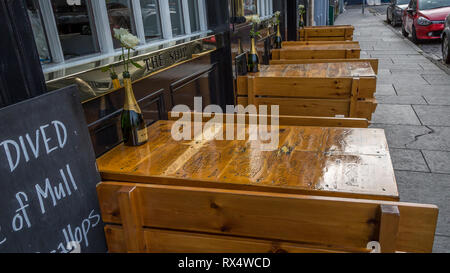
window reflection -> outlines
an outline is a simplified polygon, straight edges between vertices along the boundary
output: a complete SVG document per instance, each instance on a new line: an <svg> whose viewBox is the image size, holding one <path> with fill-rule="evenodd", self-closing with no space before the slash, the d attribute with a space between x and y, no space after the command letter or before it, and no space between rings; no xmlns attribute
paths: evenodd
<svg viewBox="0 0 450 273"><path fill-rule="evenodd" d="M132 34L136 35L136 31L134 23L132 16L131 5L129 0L106 0L106 5L108 13L109 22L110 24L111 34L114 35L113 28L124 28L129 30ZM114 48L121 48L120 42L113 37Z"/></svg>
<svg viewBox="0 0 450 273"><path fill-rule="evenodd" d="M191 31L192 32L200 31L199 12L198 1L196 0L188 0L189 14L190 21Z"/></svg>
<svg viewBox="0 0 450 273"><path fill-rule="evenodd" d="M68 59L99 52L99 48L95 36L95 28L93 22L92 12L89 1L83 0L72 2L64 0L51 0L53 10L61 44L65 60Z"/></svg>
<svg viewBox="0 0 450 273"><path fill-rule="evenodd" d="M244 0L244 15L246 16L250 15L257 14L257 3L256 5L257 0Z"/></svg>
<svg viewBox="0 0 450 273"><path fill-rule="evenodd" d="M158 1L154 0L140 0L141 9L145 36L146 40L157 39L162 38L161 25L159 8Z"/></svg>
<svg viewBox="0 0 450 273"><path fill-rule="evenodd" d="M45 31L43 25L41 14L40 14L38 5L37 0L31 1L33 0L26 0L27 12L29 17L33 32L34 37L38 51L39 56L41 64L50 63L51 61L50 53Z"/></svg>
<svg viewBox="0 0 450 273"><path fill-rule="evenodd" d="M181 4L181 0L169 0L169 5L171 22L172 26L172 32L174 36L182 35L185 33L184 26L182 8Z"/></svg>

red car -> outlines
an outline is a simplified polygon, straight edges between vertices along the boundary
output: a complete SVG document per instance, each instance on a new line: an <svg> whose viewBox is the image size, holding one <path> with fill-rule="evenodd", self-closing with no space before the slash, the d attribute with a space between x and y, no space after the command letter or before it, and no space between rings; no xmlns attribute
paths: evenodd
<svg viewBox="0 0 450 273"><path fill-rule="evenodd" d="M450 14L450 0L411 0L408 6L403 13L402 20L402 34L407 38L411 33L413 42L417 43L422 40L440 39L444 26L445 19L448 14Z"/></svg>

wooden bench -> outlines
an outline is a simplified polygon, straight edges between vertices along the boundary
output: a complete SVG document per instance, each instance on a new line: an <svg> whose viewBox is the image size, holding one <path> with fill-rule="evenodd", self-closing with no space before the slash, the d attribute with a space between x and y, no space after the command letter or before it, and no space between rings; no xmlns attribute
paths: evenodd
<svg viewBox="0 0 450 273"><path fill-rule="evenodd" d="M326 127L360 128L368 128L370 122L366 119L360 118L347 118L325 117L303 116L294 116L280 115L278 118L279 125L294 126ZM236 124L242 122L249 124L250 117L256 117L256 120L264 118L269 126L271 124L272 116L268 115L234 114L220 114L214 113L209 115L205 115L202 113L195 112L183 113L178 113L178 115L172 115L172 111L168 113L169 120L178 120L181 115L190 115L189 119L193 121L198 120L203 122L207 122L211 120L215 117L220 116L223 123L228 123L232 122Z"/></svg>
<svg viewBox="0 0 450 273"><path fill-rule="evenodd" d="M280 105L279 114L293 116L310 116L333 117L337 115L352 118L362 118L370 120L377 107L377 102L374 96L376 89L376 76L360 77L351 77L351 71L342 71L338 68L344 64L330 64L310 64L306 67L302 65L291 65L261 66L261 72L237 77L237 104L245 106L252 104L257 106L262 105ZM330 66L336 68L331 75L327 72L331 70ZM341 76L332 76L336 73Z"/></svg>
<svg viewBox="0 0 450 273"><path fill-rule="evenodd" d="M345 41L349 40L349 41L353 40L354 27L350 25L342 25L338 26L311 26L302 28L298 30L299 36L299 41Z"/></svg>
<svg viewBox="0 0 450 273"><path fill-rule="evenodd" d="M375 74L378 74L378 68L379 60L377 59L283 59L279 60L270 60L270 65L291 64L300 64L321 63L343 63L341 62L350 63L360 63L369 62Z"/></svg>
<svg viewBox="0 0 450 273"><path fill-rule="evenodd" d="M261 252L368 252L367 243L377 241L381 247L381 252L432 252L439 208L433 205L414 204L397 202L290 194L221 189L118 182L102 182L97 187L102 217L106 224L105 229L107 243L110 253L135 252L211 252L216 253Z"/></svg>
<svg viewBox="0 0 450 273"><path fill-rule="evenodd" d="M280 49L272 49L272 60L287 59L349 59L347 58L355 59L360 58L361 49L358 43L339 43L325 44L319 43L321 44L298 45L286 46Z"/></svg>

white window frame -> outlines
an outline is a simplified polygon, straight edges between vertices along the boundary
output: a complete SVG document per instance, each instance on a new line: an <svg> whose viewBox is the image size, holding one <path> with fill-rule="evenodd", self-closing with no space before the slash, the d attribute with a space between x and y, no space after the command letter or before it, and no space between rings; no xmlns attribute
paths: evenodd
<svg viewBox="0 0 450 273"><path fill-rule="evenodd" d="M257 0L257 11L262 20L268 19L273 16L273 0Z"/></svg>
<svg viewBox="0 0 450 273"><path fill-rule="evenodd" d="M83 56L76 58L65 60L51 3L51 0L38 0L48 41L52 63L42 65L44 73L48 73L58 71L64 71L64 69L97 61L113 60L113 57L121 54L120 49L115 49L113 45L113 39L111 33L105 0L90 0L97 35L96 36L100 52ZM144 50L147 48L177 41L208 32L206 6L205 0L198 0L198 11L199 15L200 31L192 33L190 25L190 19L189 6L187 0L181 0L185 34L180 36L174 37L172 31L172 26L170 18L169 0L157 0L160 14L162 39L156 40L146 41L144 28L141 11L140 0L130 0L133 17L137 36L140 41L140 45L135 49Z"/></svg>

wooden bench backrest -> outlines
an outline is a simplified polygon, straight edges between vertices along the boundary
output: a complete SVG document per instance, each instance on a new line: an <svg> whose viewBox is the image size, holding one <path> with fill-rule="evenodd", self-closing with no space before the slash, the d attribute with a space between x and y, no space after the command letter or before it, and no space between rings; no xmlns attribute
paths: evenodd
<svg viewBox="0 0 450 273"><path fill-rule="evenodd" d="M349 25L344 26L333 26L311 27L307 27L299 29L299 35L300 41L340 41L353 40L354 27Z"/></svg>
<svg viewBox="0 0 450 273"><path fill-rule="evenodd" d="M347 118L325 117L303 116L297 116L279 115L279 125L292 126L328 127L360 128L368 128L370 122L366 119L360 118ZM236 124L242 122L249 124L250 118L255 116L258 120L263 117L269 126L271 124L272 116L268 115L251 115L247 114L243 115L239 114L217 114L215 113L207 116L202 113L193 112L185 113L180 113L177 115L172 115L172 111L168 113L169 120L178 120L181 116L190 115L189 120L200 120L203 122L208 122L214 117L221 116L222 123L228 123L232 122Z"/></svg>
<svg viewBox="0 0 450 273"><path fill-rule="evenodd" d="M378 74L378 68L379 60L377 59L282 59L278 60L270 60L270 65L291 64L298 64L319 63L329 63L354 62L369 62L375 74Z"/></svg>
<svg viewBox="0 0 450 273"><path fill-rule="evenodd" d="M333 117L337 115L341 115L352 118L364 118L371 120L372 114L376 108L376 100L373 99L376 86L376 78L317 78L295 77L265 77L239 76L237 82L237 86L238 104L242 103L243 105L252 104L257 106L262 105L280 105L280 115L303 116L312 116ZM238 99L243 96L247 96L246 104Z"/></svg>
<svg viewBox="0 0 450 273"><path fill-rule="evenodd" d="M163 251L170 252L191 251L196 250L204 252L245 252L244 246L259 243L266 246L279 246L288 242L292 245L291 251L299 250L306 245L315 246L310 252L317 250L364 251L369 241L376 241L380 243L382 252L402 251L407 252L431 252L433 244L438 212L437 206L357 199L351 199L243 191L145 184L134 184L115 182L102 182L97 188L102 215L104 223L123 225L114 229L106 228L107 239L110 252L122 251L139 252ZM179 231L171 236L166 233L161 235L166 230ZM196 239L204 249L196 249Z"/></svg>

